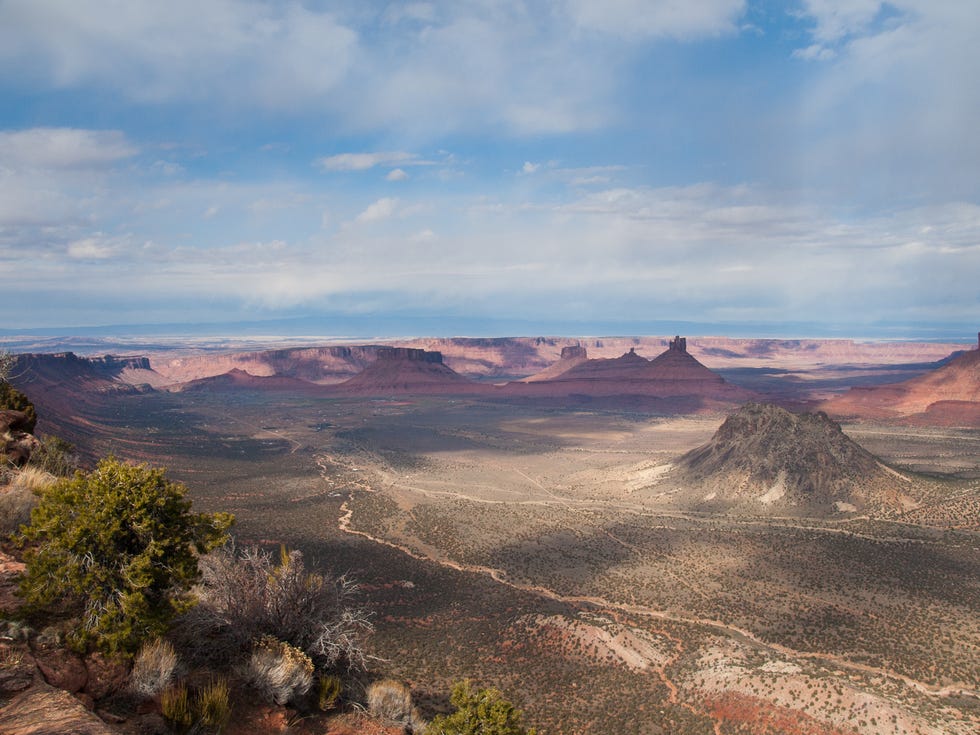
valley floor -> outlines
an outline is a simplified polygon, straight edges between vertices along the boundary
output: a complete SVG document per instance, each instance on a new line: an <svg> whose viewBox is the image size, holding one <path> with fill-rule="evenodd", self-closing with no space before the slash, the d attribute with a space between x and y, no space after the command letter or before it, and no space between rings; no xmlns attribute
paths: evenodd
<svg viewBox="0 0 980 735"><path fill-rule="evenodd" d="M166 465L191 488L197 508L235 512L240 542L298 546L324 565L355 574L377 616L371 646L379 669L411 682L428 716L445 707L450 682L466 676L501 688L543 733L975 733L980 723L980 523L977 511L980 488L976 430L905 430L864 424L847 430L913 484L922 502L916 517L883 521L851 516L819 519L705 515L664 509L657 482L674 458L709 439L723 417L672 418L619 411L548 409L460 400L334 400L241 393L133 396L114 401L102 450Z"/></svg>

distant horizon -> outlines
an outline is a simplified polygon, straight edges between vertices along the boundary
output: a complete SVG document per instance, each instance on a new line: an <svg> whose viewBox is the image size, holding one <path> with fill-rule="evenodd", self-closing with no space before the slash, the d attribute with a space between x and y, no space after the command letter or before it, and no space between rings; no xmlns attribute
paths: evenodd
<svg viewBox="0 0 980 735"><path fill-rule="evenodd" d="M783 340L802 339L848 339L858 341L913 341L976 344L976 326L959 324L927 325L872 324L868 325L834 325L795 323L717 323L660 320L628 323L450 319L329 316L309 316L277 319L209 322L174 322L72 326L39 326L0 330L0 348L37 341L52 341L63 345L91 340L94 347L117 340L138 346L141 341L162 340L174 346L182 341L217 341L341 343L422 339L593 338L686 336L694 339L710 337ZM330 324L337 328L322 329Z"/></svg>

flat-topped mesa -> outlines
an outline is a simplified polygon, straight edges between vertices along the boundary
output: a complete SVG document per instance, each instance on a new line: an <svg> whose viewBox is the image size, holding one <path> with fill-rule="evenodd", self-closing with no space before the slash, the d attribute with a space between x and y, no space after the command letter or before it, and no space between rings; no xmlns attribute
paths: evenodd
<svg viewBox="0 0 980 735"><path fill-rule="evenodd" d="M443 360L442 353L438 351L427 351L423 349L413 348L387 347L380 347L377 351L377 360L386 362L391 361L408 361L421 362L433 364L443 364Z"/></svg>
<svg viewBox="0 0 980 735"><path fill-rule="evenodd" d="M674 339L669 341L669 350L684 353L688 352L687 351L686 337L675 336Z"/></svg>
<svg viewBox="0 0 980 735"><path fill-rule="evenodd" d="M562 360L587 359L587 351L586 347L579 345L574 345L572 346L566 346L562 348L560 358Z"/></svg>

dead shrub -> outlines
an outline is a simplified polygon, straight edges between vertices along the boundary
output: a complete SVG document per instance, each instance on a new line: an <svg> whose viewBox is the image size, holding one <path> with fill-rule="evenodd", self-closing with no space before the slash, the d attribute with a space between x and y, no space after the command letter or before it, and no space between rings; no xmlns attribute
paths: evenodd
<svg viewBox="0 0 980 735"><path fill-rule="evenodd" d="M306 694L312 686L314 667L309 657L300 650L290 644L268 637L263 639L256 645L248 662L245 674L246 680L266 698L279 705L284 705Z"/></svg>
<svg viewBox="0 0 980 735"><path fill-rule="evenodd" d="M158 638L143 644L136 656L130 676L130 690L137 694L147 698L155 697L170 685L179 674L179 660L173 646L164 639Z"/></svg>
<svg viewBox="0 0 980 735"><path fill-rule="evenodd" d="M249 654L255 643L267 637L286 642L302 651L323 671L364 668L367 660L361 642L362 635L372 629L367 611L351 603L357 587L347 576L333 577L307 570L301 552L282 550L276 564L273 555L253 548L237 553L233 548L225 547L202 557L199 564L202 576L198 591L199 603L180 620L176 633L192 652L207 660L230 662ZM200 641L208 641L209 649L201 650Z"/></svg>

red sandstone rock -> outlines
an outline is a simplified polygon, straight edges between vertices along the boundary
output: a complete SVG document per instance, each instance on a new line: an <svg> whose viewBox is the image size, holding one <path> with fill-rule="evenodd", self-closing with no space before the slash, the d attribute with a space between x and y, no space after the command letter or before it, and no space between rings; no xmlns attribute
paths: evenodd
<svg viewBox="0 0 980 735"><path fill-rule="evenodd" d="M87 673L87 681L84 691L90 695L96 700L100 700L113 693L123 691L128 686L131 667L125 659L107 656L98 652L88 654L84 661Z"/></svg>
<svg viewBox="0 0 980 735"><path fill-rule="evenodd" d="M873 419L896 419L914 423L974 426L980 424L980 348L963 353L937 369L915 378L895 384L872 387L852 388L848 393L825 402L820 408L834 416Z"/></svg>
<svg viewBox="0 0 980 735"><path fill-rule="evenodd" d="M40 682L18 695L0 710L0 733L6 735L114 735L114 731L94 714L86 709L84 705L69 693Z"/></svg>
<svg viewBox="0 0 980 735"><path fill-rule="evenodd" d="M85 687L88 680L88 672L82 659L58 644L41 643L40 645L36 644L33 653L38 666L46 682L52 686L65 690L71 693L79 692Z"/></svg>

